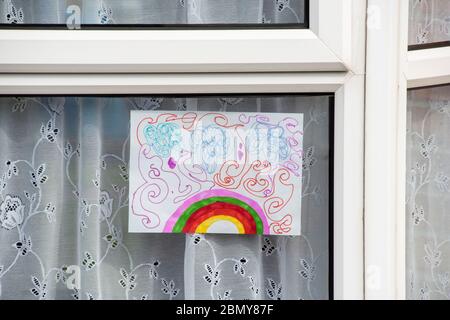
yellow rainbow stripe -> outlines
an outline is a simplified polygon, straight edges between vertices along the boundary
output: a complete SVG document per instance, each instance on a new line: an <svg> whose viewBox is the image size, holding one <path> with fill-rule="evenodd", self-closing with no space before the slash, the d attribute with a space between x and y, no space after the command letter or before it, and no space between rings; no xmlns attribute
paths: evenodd
<svg viewBox="0 0 450 320"><path fill-rule="evenodd" d="M242 223L234 217L222 215L216 215L218 216L213 216L205 220L200 224L198 226L196 229L196 233L207 233L208 230L211 225L219 221L227 221L233 223L236 227L238 231L239 234L243 234L245 233L245 229Z"/></svg>

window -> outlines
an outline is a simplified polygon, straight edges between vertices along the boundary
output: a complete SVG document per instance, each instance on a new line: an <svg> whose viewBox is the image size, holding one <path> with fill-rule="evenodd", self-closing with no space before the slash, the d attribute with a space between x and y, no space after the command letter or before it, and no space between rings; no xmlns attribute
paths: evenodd
<svg viewBox="0 0 450 320"><path fill-rule="evenodd" d="M0 56L0 93L8 118L27 119L21 126L11 126L12 121L2 120L2 130L9 128L5 135L14 139L32 138L31 128L26 125L32 118L40 120L32 125L45 132L34 156L43 148L45 157L53 138L60 142L62 159L41 169L35 159L37 181L48 175L43 184L49 183L51 166L79 173L81 168L90 168L91 174L77 176L81 194L96 184L112 186L108 196L100 189L96 198L79 200L98 207L80 213L79 229L70 232L84 232L86 237L101 247L100 251L79 248L80 261L73 260L68 252L60 253L61 260L47 266L45 254L29 288L20 288L38 298L66 297L89 298L214 298L299 298L363 298L362 207L363 196L364 34L365 1L317 0L309 4L309 28L274 28L270 30L219 28L197 29L183 28L175 30L160 29L132 30L106 29L88 30L33 30L16 28L0 30L0 40L5 44ZM319 171L305 176L308 199L303 210L314 213L304 227L313 230L320 225L312 245L294 239L245 237L227 241L222 236L188 237L144 235L152 248L141 246L122 228L116 226L127 213L120 208L111 227L103 217L125 204L120 194L127 168L115 163L105 166L116 173L114 179L102 173L102 154L119 155L112 160L123 161L128 102L135 108L195 108L206 110L253 110L265 112L303 111L311 140L305 156ZM63 276L66 269L63 254L70 268L79 268L83 277L72 288L43 286L49 271ZM115 276L117 289L107 293L101 286L87 290L95 274L89 272L100 263L106 275ZM58 237L62 225L49 223L58 207L72 202L43 201L38 205L50 213L40 217L51 235ZM24 233L15 235L26 245L52 253L48 242ZM76 153L78 142L85 144L79 159L67 168L63 152ZM281 255L259 274L253 272L256 261L273 258L273 252ZM22 208L16 195L22 188L5 192L3 202ZM146 277L155 283L156 292L144 293L137 279ZM61 177L59 190L69 195L70 181ZM12 256L8 256L3 273L3 288L12 286L5 281ZM182 268L186 277L168 274L173 265ZM8 219L5 225L17 231L18 219ZM211 278L210 270L222 271L221 280ZM33 160L33 148L11 150L29 152L25 158ZM179 256L163 249L164 245L179 249ZM5 162L6 175L16 157ZM113 122L118 125L107 135L109 123ZM287 284L296 271L299 281ZM125 243L134 243L133 250L123 248ZM119 194L112 197L114 185L118 186ZM236 276L236 284L223 280ZM15 180L16 169L11 168L11 178ZM15 255L20 256L23 248L20 244ZM8 216L15 216L14 210L7 209ZM20 194L20 201L25 202L26 194ZM46 118L59 118L59 124ZM80 117L85 117L80 130ZM301 3L291 0L290 6Z"/></svg>
<svg viewBox="0 0 450 320"><path fill-rule="evenodd" d="M440 65L445 66L450 57L448 53L450 48L450 13L448 4L444 1L411 1L413 7L410 11L410 32L417 28L416 46L410 46L409 50L420 49L419 54L423 57L422 66L426 60L433 65L429 75L422 80L424 85L432 85L432 87L420 88L420 84L411 84L407 95L406 132L406 186L405 192L406 212L405 233L406 239L405 286L405 295L407 299L449 299L447 291L445 261L447 252L445 222L448 217L446 213L448 206L445 202L445 195L447 191L447 170L445 160L448 144L446 132L446 114L449 103L450 91L448 68L441 69ZM418 65L412 58L413 64ZM415 70L413 65L411 70ZM440 72L444 72L444 77Z"/></svg>
<svg viewBox="0 0 450 320"><path fill-rule="evenodd" d="M2 0L0 7L0 22L5 25L7 24L24 27L65 27L74 23L80 24L85 28L90 26L105 27L130 27L141 28L146 27L189 26L216 26L225 25L229 27L234 25L239 26L250 25L254 27L276 25L277 27L289 25L296 27L308 27L308 0L262 0L233 1L177 0L162 1L156 0L130 0L126 1L116 0L77 1L55 0L36 0L31 2L20 0Z"/></svg>
<svg viewBox="0 0 450 320"><path fill-rule="evenodd" d="M1 97L1 123L2 131L0 137L4 152L0 161L7 170L2 180L1 200L3 204L1 221L4 243L8 245L2 249L1 260L7 262L2 278L3 287L11 288L3 293L2 298L11 299L30 297L31 276L47 284L47 294L56 299L67 298L78 291L68 289L66 285L60 286L47 275L54 273L67 276L60 265L48 263L49 256L60 259L60 264L73 265L79 253L89 253L91 264L81 268L79 293L83 299L90 295L107 299L121 299L149 295L155 299L173 298L180 299L214 299L232 289L234 298L328 299L330 292L329 273L330 257L329 220L332 215L332 203L329 196L332 189L330 178L333 138L330 129L330 118L333 114L333 101L331 95L228 95L224 96L148 96L107 97L81 96ZM198 238L180 235L127 234L128 195L122 192L128 188L129 110L151 110L269 112L305 113L305 151L303 205L302 237L274 237L240 236L233 238L217 235ZM136 290L120 286L120 268L137 276ZM24 251L26 247L9 246L18 238L16 231L31 242L25 244L35 257L35 261ZM207 282L205 264L220 272L217 285ZM160 288L161 280L174 281L177 292L167 296ZM234 262L242 258L243 275L233 273ZM114 278L110 290L96 285ZM29 199L25 193L41 202L42 206ZM17 274L30 275L17 282ZM272 281L283 290L279 292L272 287ZM225 241L233 244L234 250L228 250ZM37 173L36 180L29 176L30 170ZM148 271L152 272L151 283L146 280ZM207 259L204 254L226 260ZM12 210L14 204L27 210ZM279 269L281 263L290 266L285 270ZM64 243L54 248L54 241ZM39 260L45 261L41 270Z"/></svg>
<svg viewBox="0 0 450 320"><path fill-rule="evenodd" d="M407 299L449 299L447 279L448 272L446 260L449 252L447 222L449 218L448 211L447 195L449 190L448 175L449 170L448 165L448 114L450 106L450 85L446 85L432 88L420 89L412 89L408 94L407 135L407 153L406 220L406 268L407 284L406 295Z"/></svg>
<svg viewBox="0 0 450 320"><path fill-rule="evenodd" d="M409 43L410 49L419 49L428 47L445 46L450 44L450 8L447 1L443 0L427 0L423 1L419 0L410 0L409 15Z"/></svg>
<svg viewBox="0 0 450 320"><path fill-rule="evenodd" d="M448 206L445 202L447 186L447 172L445 161L448 146L446 124L450 77L450 54L446 24L448 13L447 1L422 1L406 0L388 4L381 1L371 1L373 5L386 14L379 21L378 28L368 28L366 107L365 247L366 267L366 299L441 299L447 297L445 232ZM387 66L386 70L380 71L380 66Z"/></svg>

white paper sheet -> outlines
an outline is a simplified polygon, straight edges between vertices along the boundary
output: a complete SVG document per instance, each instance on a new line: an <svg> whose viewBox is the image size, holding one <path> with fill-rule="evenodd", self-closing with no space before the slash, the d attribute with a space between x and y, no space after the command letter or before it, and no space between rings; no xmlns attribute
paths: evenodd
<svg viewBox="0 0 450 320"><path fill-rule="evenodd" d="M151 233L219 233L242 234L301 235L301 209L303 141L303 114L220 112L197 112L131 111L130 159L130 198L129 231Z"/></svg>

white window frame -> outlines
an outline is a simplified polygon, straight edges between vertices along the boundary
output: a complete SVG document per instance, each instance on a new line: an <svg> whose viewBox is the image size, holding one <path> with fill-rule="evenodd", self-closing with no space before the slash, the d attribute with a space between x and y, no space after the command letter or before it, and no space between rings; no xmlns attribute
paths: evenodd
<svg viewBox="0 0 450 320"><path fill-rule="evenodd" d="M335 299L364 299L363 250L363 205L365 29L366 0L312 0L310 4L311 30L248 30L124 31L0 30L0 94L16 95L31 94L189 94L214 93L218 94L237 93L335 93L334 152L334 246L333 251L334 279L333 290ZM130 55L129 49L140 52ZM144 50L157 47L156 51Z"/></svg>
<svg viewBox="0 0 450 320"><path fill-rule="evenodd" d="M368 7L375 12L382 12L379 24L367 30L367 57L366 110L365 167L365 295L366 299L406 299L406 294L406 187L406 175L407 89L450 83L450 47L427 49L408 51L408 24L409 0L388 1L384 0L368 0Z"/></svg>
<svg viewBox="0 0 450 320"><path fill-rule="evenodd" d="M359 37L365 36L352 33L352 26L363 17L358 16L366 1L342 0L310 0L310 29L196 30L16 30L0 30L0 72L44 73L49 72L67 73L94 72L110 73L191 72L293 72L346 71L350 69L356 54L352 49L352 42L359 39L350 39L353 35Z"/></svg>

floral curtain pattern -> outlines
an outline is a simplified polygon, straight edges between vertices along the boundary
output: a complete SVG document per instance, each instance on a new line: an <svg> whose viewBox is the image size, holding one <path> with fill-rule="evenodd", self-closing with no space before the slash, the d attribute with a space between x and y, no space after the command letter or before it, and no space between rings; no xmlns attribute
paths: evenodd
<svg viewBox="0 0 450 320"><path fill-rule="evenodd" d="M330 115L329 96L270 96L174 97L0 97L0 250L0 299L327 299L329 290L329 199L329 164L330 154L329 127ZM304 139L302 209L302 237L157 234L128 234L128 180L129 114L131 109L144 110L179 110L261 112L304 112Z"/></svg>
<svg viewBox="0 0 450 320"><path fill-rule="evenodd" d="M450 158L449 154L450 114L450 85L425 89L415 89L410 91L408 95L407 140L407 179L406 218L407 242L406 278L407 288L406 294L408 299L450 299L450 215L448 214L450 194Z"/></svg>
<svg viewBox="0 0 450 320"><path fill-rule="evenodd" d="M36 0L32 1L26 0L0 0L0 23L18 24L22 23L31 24L65 24L77 16L82 24L104 25L109 24L149 24L153 25L166 24L272 24L286 23L305 24L305 0L157 0Z"/></svg>
<svg viewBox="0 0 450 320"><path fill-rule="evenodd" d="M409 11L409 44L412 45L426 44L435 42L450 41L450 4L448 0L410 0Z"/></svg>

